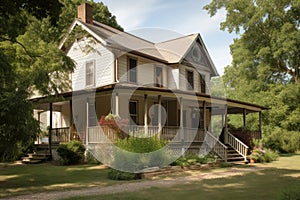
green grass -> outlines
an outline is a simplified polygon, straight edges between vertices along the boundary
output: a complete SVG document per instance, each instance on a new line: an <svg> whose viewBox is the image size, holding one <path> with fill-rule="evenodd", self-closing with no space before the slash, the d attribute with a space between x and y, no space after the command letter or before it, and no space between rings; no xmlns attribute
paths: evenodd
<svg viewBox="0 0 300 200"><path fill-rule="evenodd" d="M202 199L225 199L223 200L231 199L257 199L272 200L280 199L284 192L288 191L292 187L296 187L297 190L300 190L300 155L285 155L280 157L278 161L266 164L257 164L257 166L264 166L269 168L258 171L250 172L242 176L236 176L216 179L204 180L183 185L178 185L170 188L166 187L161 188L155 187L137 192L124 193L107 195L99 195L91 197L88 197L89 200L115 200L126 199L135 200L154 199L179 200L183 199L187 200ZM87 199L87 197L77 197L69 199L78 200Z"/></svg>
<svg viewBox="0 0 300 200"><path fill-rule="evenodd" d="M0 166L0 198L27 193L47 191L60 190L75 188L81 188L96 186L105 186L115 184L119 184L121 181L113 181L107 178L107 169L101 169L102 167L98 165L89 165L67 166L56 166L49 164L40 164L36 165L32 165Z"/></svg>

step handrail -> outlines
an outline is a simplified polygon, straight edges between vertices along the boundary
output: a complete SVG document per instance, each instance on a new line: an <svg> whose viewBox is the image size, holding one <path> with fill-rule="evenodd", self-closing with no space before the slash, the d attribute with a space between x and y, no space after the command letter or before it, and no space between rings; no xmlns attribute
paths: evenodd
<svg viewBox="0 0 300 200"><path fill-rule="evenodd" d="M206 131L206 136L205 141L206 141L210 148L212 148L217 155L226 162L227 162L227 146L225 145L211 133L208 131ZM211 142L210 143L210 138L213 141Z"/></svg>
<svg viewBox="0 0 300 200"><path fill-rule="evenodd" d="M249 147L240 140L233 135L229 132L227 130L227 143L233 148L242 156L243 156L244 160L247 161L247 155Z"/></svg>

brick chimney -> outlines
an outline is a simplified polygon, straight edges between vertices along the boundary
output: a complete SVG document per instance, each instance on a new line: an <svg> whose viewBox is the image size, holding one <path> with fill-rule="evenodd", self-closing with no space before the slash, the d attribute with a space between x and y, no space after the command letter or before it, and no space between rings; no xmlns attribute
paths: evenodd
<svg viewBox="0 0 300 200"><path fill-rule="evenodd" d="M78 18L82 20L82 21L86 23L93 24L93 13L92 6L90 4L84 3L79 6L78 7Z"/></svg>

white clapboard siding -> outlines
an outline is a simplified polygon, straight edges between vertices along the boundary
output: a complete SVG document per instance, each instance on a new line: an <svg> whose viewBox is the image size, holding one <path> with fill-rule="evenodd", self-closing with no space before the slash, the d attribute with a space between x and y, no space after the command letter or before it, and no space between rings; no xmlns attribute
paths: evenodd
<svg viewBox="0 0 300 200"><path fill-rule="evenodd" d="M85 89L86 87L86 72L85 68L86 62L95 61L95 82L94 87L97 87L113 83L114 79L114 57L112 53L107 49L99 43L89 43L87 39L74 43L69 51L67 55L74 60L76 64L76 68L72 74L72 85L73 91ZM89 48L92 47L93 49Z"/></svg>

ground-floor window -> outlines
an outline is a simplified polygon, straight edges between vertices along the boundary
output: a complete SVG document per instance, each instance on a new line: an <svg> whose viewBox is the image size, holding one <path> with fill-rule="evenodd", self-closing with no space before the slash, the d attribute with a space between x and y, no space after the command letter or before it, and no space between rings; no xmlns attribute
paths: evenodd
<svg viewBox="0 0 300 200"><path fill-rule="evenodd" d="M129 104L129 109L130 121L130 125L138 124L138 102L136 101L130 101Z"/></svg>

